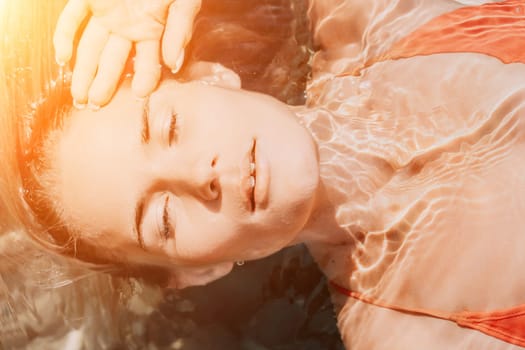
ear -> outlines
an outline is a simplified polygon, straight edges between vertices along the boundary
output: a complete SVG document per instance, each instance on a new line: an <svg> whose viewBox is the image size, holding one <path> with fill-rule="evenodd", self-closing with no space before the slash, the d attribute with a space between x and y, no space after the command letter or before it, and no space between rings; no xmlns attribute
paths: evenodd
<svg viewBox="0 0 525 350"><path fill-rule="evenodd" d="M233 269L233 262L225 262L212 265L196 267L177 267L173 270L168 283L167 288L181 289L192 286L204 285L214 281L228 274Z"/></svg>
<svg viewBox="0 0 525 350"><path fill-rule="evenodd" d="M198 80L209 84L228 88L239 89L241 88L241 80L238 74L232 70L223 66L222 64L203 61L200 61L193 64L187 68L182 76L183 79L188 80Z"/></svg>

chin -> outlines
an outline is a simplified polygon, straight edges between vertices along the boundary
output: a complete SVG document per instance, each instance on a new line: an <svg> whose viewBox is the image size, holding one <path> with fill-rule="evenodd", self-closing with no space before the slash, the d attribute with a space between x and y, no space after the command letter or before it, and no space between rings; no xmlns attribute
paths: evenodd
<svg viewBox="0 0 525 350"><path fill-rule="evenodd" d="M305 225L309 219L312 213L317 196L320 181L317 162L315 166L302 173L301 176L296 178L296 181L290 184L287 190L283 192L281 199L283 203L282 217L285 225L295 234L293 238Z"/></svg>
<svg viewBox="0 0 525 350"><path fill-rule="evenodd" d="M295 171L290 174L286 182L284 193L286 199L289 203L290 207L290 217L294 217L298 223L298 230L302 229L311 214L319 187L320 183L320 178L319 161L317 151L312 141L309 148L305 148L301 155L295 158L295 161L287 163L289 167L293 167Z"/></svg>

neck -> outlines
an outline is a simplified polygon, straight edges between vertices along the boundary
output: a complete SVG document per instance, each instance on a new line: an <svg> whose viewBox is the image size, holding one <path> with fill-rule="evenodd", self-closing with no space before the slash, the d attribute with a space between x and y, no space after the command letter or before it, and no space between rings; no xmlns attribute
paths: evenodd
<svg viewBox="0 0 525 350"><path fill-rule="evenodd" d="M320 184L312 214L296 242L314 242L339 244L344 242L355 241L359 237L381 223L381 219L370 207L374 197L384 184L389 181L393 173L391 166L385 160L385 155L380 152L370 152L369 141L361 136L363 132L359 116L330 114L325 110L310 109L303 107L295 107L294 111L300 121L311 133L318 147L319 153L320 175Z"/></svg>
<svg viewBox="0 0 525 350"><path fill-rule="evenodd" d="M348 241L351 236L346 229L341 228L337 213L341 205L349 201L348 195L339 196L334 194L334 186L337 187L339 183L334 183L333 172L334 165L344 167L343 163L335 164L329 159L330 157L327 151L332 146L328 140L334 140L330 137L323 137L323 133L326 133L327 129L324 121L318 118L318 112L314 109L310 109L304 106L292 107L292 109L300 123L309 130L317 145L318 149L320 172L320 179L319 186L315 194L314 204L307 222L297 237L291 244L306 243L340 244ZM345 185L346 188L351 185L349 181ZM344 191L348 194L353 191Z"/></svg>
<svg viewBox="0 0 525 350"><path fill-rule="evenodd" d="M314 243L337 244L346 243L350 236L340 226L336 219L336 213L337 205L334 205L327 194L326 187L322 180L316 193L312 210L308 220L303 228L291 245L302 243Z"/></svg>

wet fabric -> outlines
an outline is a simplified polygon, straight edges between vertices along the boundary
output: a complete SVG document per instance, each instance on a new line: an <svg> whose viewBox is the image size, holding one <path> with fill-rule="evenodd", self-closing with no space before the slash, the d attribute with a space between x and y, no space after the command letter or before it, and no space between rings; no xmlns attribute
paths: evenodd
<svg viewBox="0 0 525 350"><path fill-rule="evenodd" d="M484 4L479 6L467 6L442 15L430 21L398 42L385 54L368 61L352 74L357 74L359 70L381 61L406 58L423 55L429 55L443 53L451 53L468 52L485 54L499 59L505 63L525 63L525 0L507 0L501 2Z"/></svg>
<svg viewBox="0 0 525 350"><path fill-rule="evenodd" d="M525 347L525 305L521 305L507 309L485 312L471 312L467 311L452 313L420 308L408 308L366 296L360 293L349 290L341 286L334 282L330 283L338 292L368 304L383 308L390 309L399 312L416 315L432 317L454 322L463 327L477 330L506 342L523 347Z"/></svg>
<svg viewBox="0 0 525 350"><path fill-rule="evenodd" d="M416 30L406 37L395 44L385 55L367 62L364 67L370 66L376 62L443 53L452 53L469 52L485 54L496 58L505 63L525 63L525 0L508 0L500 2L461 8L437 17ZM425 316L447 320L453 322L462 327L474 329L501 340L519 346L525 347L525 304L501 310L470 312L472 311L448 312L419 308L410 308L390 303L352 291L332 282L332 286L339 292L368 304L404 313Z"/></svg>

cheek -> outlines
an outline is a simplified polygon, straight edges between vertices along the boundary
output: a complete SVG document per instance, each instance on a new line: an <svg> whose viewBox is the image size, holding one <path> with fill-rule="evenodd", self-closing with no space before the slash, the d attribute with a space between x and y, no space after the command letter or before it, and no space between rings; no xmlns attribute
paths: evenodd
<svg viewBox="0 0 525 350"><path fill-rule="evenodd" d="M189 208L185 208L183 213L179 213L177 217L176 240L175 238L176 253L180 258L194 260L205 259L210 259L223 255L225 249L228 249L235 240L241 227L230 220L219 212L212 212L205 208L190 204Z"/></svg>
<svg viewBox="0 0 525 350"><path fill-rule="evenodd" d="M189 263L212 263L225 261L248 260L263 258L287 246L289 242L295 238L294 220L289 220L284 216L275 213L253 217L250 223L233 220L218 213L192 212L187 211L184 218L179 220L175 244L172 248L175 252L167 253Z"/></svg>

